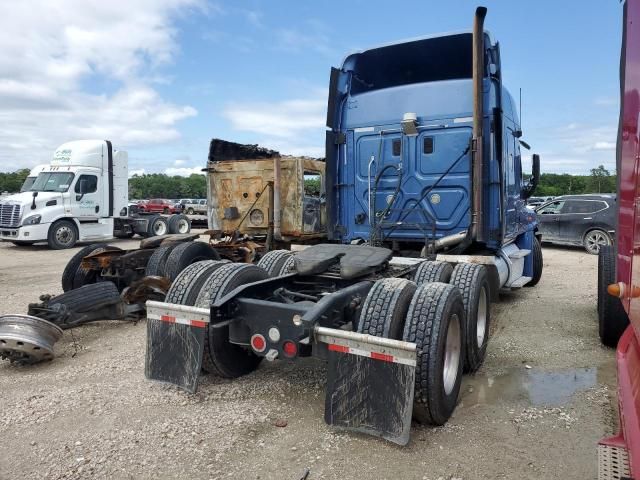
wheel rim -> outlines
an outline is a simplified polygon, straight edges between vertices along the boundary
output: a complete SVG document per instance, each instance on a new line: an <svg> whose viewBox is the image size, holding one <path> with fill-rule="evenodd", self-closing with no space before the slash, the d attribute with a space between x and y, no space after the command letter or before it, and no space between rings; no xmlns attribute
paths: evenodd
<svg viewBox="0 0 640 480"><path fill-rule="evenodd" d="M187 220L181 219L178 224L178 232L182 234L187 233L188 233L189 229L189 225Z"/></svg>
<svg viewBox="0 0 640 480"><path fill-rule="evenodd" d="M154 225L154 233L157 235L164 235L166 232L166 225L161 221L156 221Z"/></svg>
<svg viewBox="0 0 640 480"><path fill-rule="evenodd" d="M74 235L72 228L68 226L65 225L60 227L56 230L55 236L59 244L68 245L72 243Z"/></svg>
<svg viewBox="0 0 640 480"><path fill-rule="evenodd" d="M487 310L486 291L484 285L480 292L480 297L478 305L477 317L476 324L476 330L477 342L478 348L482 348L485 339L487 322Z"/></svg>
<svg viewBox="0 0 640 480"><path fill-rule="evenodd" d="M452 392L458 376L461 350L461 338L460 321L458 316L455 314L451 316L447 330L445 349L445 354L443 366L443 383L445 394L448 395Z"/></svg>
<svg viewBox="0 0 640 480"><path fill-rule="evenodd" d="M600 247L609 245L609 241L605 233L600 231L592 231L587 235L586 242L586 246L588 251L594 253L599 253Z"/></svg>

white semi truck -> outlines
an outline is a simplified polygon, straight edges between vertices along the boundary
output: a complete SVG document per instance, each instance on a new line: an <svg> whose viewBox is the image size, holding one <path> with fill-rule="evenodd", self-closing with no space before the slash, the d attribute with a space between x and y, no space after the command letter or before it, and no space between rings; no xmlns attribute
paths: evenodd
<svg viewBox="0 0 640 480"><path fill-rule="evenodd" d="M0 240L12 242L17 245L26 245L46 241L51 249L61 249L73 247L78 242L94 242L115 238L129 238L136 234L145 237L170 233L187 233L191 230L188 218L182 214L165 217L158 215L145 215L130 211L128 203L128 152L114 149L109 140L82 140L65 143L56 150L50 164L41 169L29 190L4 198L0 202Z"/></svg>

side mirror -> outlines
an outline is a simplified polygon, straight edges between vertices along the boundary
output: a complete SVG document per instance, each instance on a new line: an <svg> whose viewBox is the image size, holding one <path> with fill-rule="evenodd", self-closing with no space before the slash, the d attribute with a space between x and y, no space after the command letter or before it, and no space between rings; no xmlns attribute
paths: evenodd
<svg viewBox="0 0 640 480"><path fill-rule="evenodd" d="M36 209L36 200L35 200L38 195L38 191L33 191L32 196L32 204L30 208L33 210Z"/></svg>
<svg viewBox="0 0 640 480"><path fill-rule="evenodd" d="M523 187L522 192L522 198L527 199L531 197L535 191L539 183L540 177L540 156L537 154L533 154L532 159L532 174L527 185Z"/></svg>

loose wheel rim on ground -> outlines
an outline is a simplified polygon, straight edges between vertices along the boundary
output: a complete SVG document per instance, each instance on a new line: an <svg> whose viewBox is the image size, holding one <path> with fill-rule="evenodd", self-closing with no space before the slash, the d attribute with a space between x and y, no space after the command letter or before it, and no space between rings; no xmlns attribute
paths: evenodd
<svg viewBox="0 0 640 480"><path fill-rule="evenodd" d="M609 245L609 240L605 233L598 231L592 231L587 234L586 241L586 247L589 252L594 253L598 253L600 247Z"/></svg>
<svg viewBox="0 0 640 480"><path fill-rule="evenodd" d="M443 385L446 396L452 393L457 379L461 352L461 336L460 321L457 314L452 314L448 327L447 326L446 343L443 366Z"/></svg>
<svg viewBox="0 0 640 480"><path fill-rule="evenodd" d="M55 235L58 242L63 245L67 245L73 242L73 230L68 226L64 225L57 228Z"/></svg>
<svg viewBox="0 0 640 480"><path fill-rule="evenodd" d="M478 347L481 348L484 343L486 333L487 315L487 303L486 296L487 298L485 287L481 287L480 296L478 305L478 309L476 327L476 338Z"/></svg>

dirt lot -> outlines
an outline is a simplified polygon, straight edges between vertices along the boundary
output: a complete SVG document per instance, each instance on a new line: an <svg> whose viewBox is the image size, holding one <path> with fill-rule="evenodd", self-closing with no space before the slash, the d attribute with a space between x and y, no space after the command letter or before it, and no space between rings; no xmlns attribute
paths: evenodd
<svg viewBox="0 0 640 480"><path fill-rule="evenodd" d="M299 479L308 466L311 479L494 479L596 478L596 441L614 431L616 422L614 352L598 345L595 306L596 258L578 250L544 247L544 276L538 287L506 294L492 309L493 334L486 363L475 377L464 379L459 406L449 424L437 429L413 425L410 445L402 448L370 437L336 431L323 424L325 367L311 358L297 363L265 362L257 372L234 382L205 377L196 396L144 380L145 324L105 322L68 331L56 346L57 357L52 363L20 368L0 361L0 478L170 478ZM26 313L27 302L36 301L40 293L61 293L60 273L74 251L51 251L43 247L22 248L0 243L0 313ZM136 245L136 241L119 241L118 246ZM273 426L276 421L288 422L285 428Z"/></svg>

